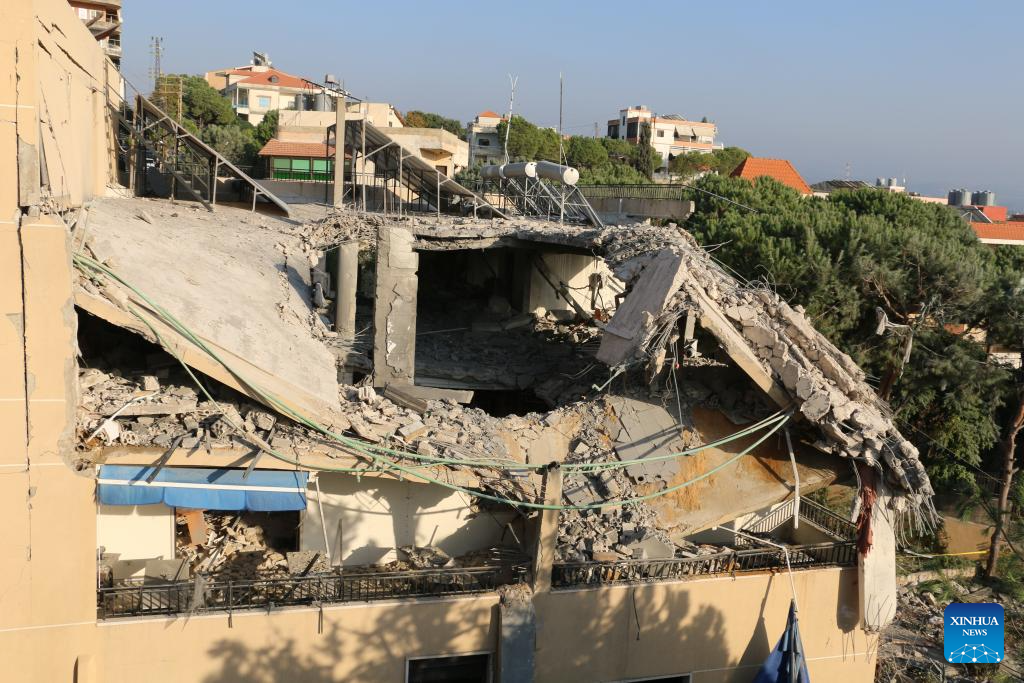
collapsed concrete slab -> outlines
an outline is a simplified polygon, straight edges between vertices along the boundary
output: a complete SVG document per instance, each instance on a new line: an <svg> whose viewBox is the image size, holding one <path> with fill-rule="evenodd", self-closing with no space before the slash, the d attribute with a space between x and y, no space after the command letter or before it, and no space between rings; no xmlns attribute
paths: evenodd
<svg viewBox="0 0 1024 683"><path fill-rule="evenodd" d="M820 432L817 446L824 451L879 467L902 495L892 498L894 506L909 513L916 528L931 528L936 518L931 502L933 491L915 447L900 434L885 403L878 398L853 360L816 331L799 307L792 307L768 289L744 284L728 273L685 232L638 227L628 232L612 229L601 238L606 256L621 279L634 286L608 328L628 331L620 337L607 339L602 343L604 358L615 362L648 364L658 357L667 335L690 310L698 310L701 324L735 363L781 407L794 409ZM681 284L659 310L649 310L655 302L648 294L650 283L668 281L662 272L668 253L674 254L678 267L671 276ZM633 308L629 301L637 295L643 303L636 307L647 312L641 327L616 325L617 317ZM630 353L622 353L627 339Z"/></svg>
<svg viewBox="0 0 1024 683"><path fill-rule="evenodd" d="M161 337L201 370L250 395L245 379L312 415L323 417L338 409L336 361L316 332L320 327L309 300L310 261L299 240L266 224L278 221L223 207L214 215L193 207L140 199L108 198L92 202L87 230L76 245L154 299L196 335L231 360L244 376L233 375L152 315L146 316ZM75 304L89 312L156 341L152 330L131 311L148 312L150 305L137 294L108 280L100 283L79 276Z"/></svg>

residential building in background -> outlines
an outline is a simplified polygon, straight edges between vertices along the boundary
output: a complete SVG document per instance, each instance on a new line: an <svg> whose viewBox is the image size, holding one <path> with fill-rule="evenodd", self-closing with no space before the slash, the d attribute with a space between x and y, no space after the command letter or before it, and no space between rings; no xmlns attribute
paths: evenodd
<svg viewBox="0 0 1024 683"><path fill-rule="evenodd" d="M634 144L638 143L641 124L649 124L651 128L651 144L661 156L663 168L667 168L670 160L681 154L696 153L709 153L716 149L721 149L722 145L715 142L717 125L706 120L692 121L678 114L668 114L660 117L643 105L639 105L620 110L619 117L608 121L606 137L626 140Z"/></svg>
<svg viewBox="0 0 1024 683"><path fill-rule="evenodd" d="M274 68L269 60L260 53L255 53L254 64L206 72L205 80L230 100L238 116L254 125L258 124L269 111L276 110L301 110L334 111L334 98L328 94L323 86L303 78L289 74Z"/></svg>
<svg viewBox="0 0 1024 683"><path fill-rule="evenodd" d="M473 167L480 165L499 164L504 160L501 142L498 133L498 126L503 119L501 115L489 109L478 114L475 119L467 124L468 159L468 166Z"/></svg>
<svg viewBox="0 0 1024 683"><path fill-rule="evenodd" d="M294 201L323 201L324 191L296 183L328 183L333 180L335 151L333 136L328 129L336 123L336 113L332 111L313 111L281 110L277 134L258 153L264 164L259 173L270 181L273 191ZM374 129L387 136L388 141L402 147L406 158L416 156L444 175L450 176L464 169L468 165L469 144L443 129L406 127L400 113L389 103L349 102L346 108L346 120L350 123L366 120ZM376 175L373 161L357 164L358 173L368 176L361 181L373 183L369 176Z"/></svg>
<svg viewBox="0 0 1024 683"><path fill-rule="evenodd" d="M75 11L77 15L90 30L95 38L100 44L104 52L119 69L122 54L121 39L121 0L96 0L87 2L78 0L69 0L69 4Z"/></svg>
<svg viewBox="0 0 1024 683"><path fill-rule="evenodd" d="M748 157L732 172L732 176L752 181L760 177L770 177L783 184L788 186L805 195L809 195L813 192L811 188L788 160L752 157Z"/></svg>

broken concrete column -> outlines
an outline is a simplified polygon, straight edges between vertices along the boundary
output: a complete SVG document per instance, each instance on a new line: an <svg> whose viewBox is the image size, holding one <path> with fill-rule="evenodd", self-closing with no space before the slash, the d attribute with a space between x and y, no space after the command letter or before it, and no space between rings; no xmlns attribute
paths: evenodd
<svg viewBox="0 0 1024 683"><path fill-rule="evenodd" d="M374 384L380 386L391 384L414 384L418 255L412 248L413 238L408 230L393 227L383 226L378 229L378 242L374 320L375 335L374 342Z"/></svg>
<svg viewBox="0 0 1024 683"><path fill-rule="evenodd" d="M533 590L535 594L549 591L551 587L552 566L555 556L558 531L558 523L559 511L555 509L541 511L535 546L533 573ZM549 505L560 505L562 498L562 470L555 464L544 473L544 504Z"/></svg>
<svg viewBox="0 0 1024 683"><path fill-rule="evenodd" d="M359 241L349 241L339 245L337 257L337 276L335 302L335 328L341 339L351 340L355 335L356 301L357 288Z"/></svg>
<svg viewBox="0 0 1024 683"><path fill-rule="evenodd" d="M876 484L877 494L870 511L871 546L866 553L858 555L860 598L864 627L869 630L880 630L889 624L895 616L897 604L896 543L893 521L896 513L891 505L892 499L883 480L879 477Z"/></svg>
<svg viewBox="0 0 1024 683"><path fill-rule="evenodd" d="M499 605L500 633L498 655L499 671L498 680L502 683L531 683L534 679L534 655L536 636L536 623L535 612L529 589L526 585L510 585L499 588L501 599Z"/></svg>

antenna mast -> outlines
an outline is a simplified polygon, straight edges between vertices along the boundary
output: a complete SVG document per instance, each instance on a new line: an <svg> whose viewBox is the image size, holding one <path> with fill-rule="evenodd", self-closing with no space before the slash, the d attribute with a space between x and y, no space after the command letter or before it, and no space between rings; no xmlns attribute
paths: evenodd
<svg viewBox="0 0 1024 683"><path fill-rule="evenodd" d="M151 36L150 51L153 61L150 71L150 75L153 81L153 90L155 91L162 75L161 59L163 51L163 39L159 36Z"/></svg>
<svg viewBox="0 0 1024 683"><path fill-rule="evenodd" d="M509 78L511 85L508 113L508 118L506 126L506 131L504 143L504 156L505 164L509 164L508 144L510 131L512 124L512 115L515 89L518 80L518 76L513 77L513 75L509 73Z"/></svg>

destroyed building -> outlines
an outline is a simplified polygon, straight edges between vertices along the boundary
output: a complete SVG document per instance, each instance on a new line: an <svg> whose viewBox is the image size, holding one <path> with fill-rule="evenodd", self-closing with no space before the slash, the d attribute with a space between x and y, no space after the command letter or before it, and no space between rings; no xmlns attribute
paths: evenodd
<svg viewBox="0 0 1024 683"><path fill-rule="evenodd" d="M822 680L871 681L878 633L896 610L895 552L900 535L935 524L930 484L917 455L852 360L819 335L800 309L721 266L680 227L548 220L427 171L379 157L376 171L396 188L390 212L373 213L356 206L289 205L213 155L209 183L190 201L137 197L115 132L134 114L117 96L116 74L72 11L55 0L20 3L4 33L2 193L3 424L8 443L0 467L8 546L0 572L0 642L18 681L217 680L488 681L748 681L782 629L790 600L799 596L808 669ZM857 487L856 508L840 515L805 496L841 480ZM217 189L228 174L246 206L217 204ZM134 116L165 126L140 94ZM354 182L338 196L360 197Z"/></svg>

